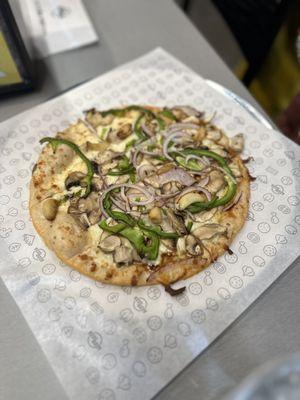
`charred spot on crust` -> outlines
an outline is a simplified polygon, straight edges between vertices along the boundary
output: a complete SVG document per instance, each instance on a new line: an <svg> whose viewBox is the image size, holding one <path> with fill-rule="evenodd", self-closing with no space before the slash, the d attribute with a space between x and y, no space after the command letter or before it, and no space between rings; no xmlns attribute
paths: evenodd
<svg viewBox="0 0 300 400"><path fill-rule="evenodd" d="M137 276L135 275L133 275L131 279L131 284L132 286L136 286L138 282Z"/></svg>
<svg viewBox="0 0 300 400"><path fill-rule="evenodd" d="M95 272L97 269L97 265L94 263L92 263L90 268L90 272Z"/></svg>

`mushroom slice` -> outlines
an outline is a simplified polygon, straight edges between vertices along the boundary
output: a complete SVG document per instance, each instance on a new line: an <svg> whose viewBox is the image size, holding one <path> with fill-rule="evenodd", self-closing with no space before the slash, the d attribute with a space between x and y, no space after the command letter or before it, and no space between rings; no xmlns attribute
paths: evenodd
<svg viewBox="0 0 300 400"><path fill-rule="evenodd" d="M175 231L177 233L182 235L187 233L186 227L182 218L174 213L172 209L168 208L166 208L165 211L166 211L166 215L172 227Z"/></svg>
<svg viewBox="0 0 300 400"><path fill-rule="evenodd" d="M121 245L115 248L114 258L114 261L118 264L127 264L131 262L132 262L133 258L132 249L129 247L122 245Z"/></svg>
<svg viewBox="0 0 300 400"><path fill-rule="evenodd" d="M197 192L189 192L180 197L176 202L177 207L179 210L183 210L189 206L190 205L196 202L201 202L205 201L206 197L204 195Z"/></svg>
<svg viewBox="0 0 300 400"><path fill-rule="evenodd" d="M127 137L131 135L132 131L132 125L129 123L125 123L127 124L122 125L119 130L118 130L116 134L119 139L123 140L127 138Z"/></svg>
<svg viewBox="0 0 300 400"><path fill-rule="evenodd" d="M209 130L206 136L208 140L209 139L215 141L217 141L221 139L221 132L217 129L215 128L213 128Z"/></svg>
<svg viewBox="0 0 300 400"><path fill-rule="evenodd" d="M242 152L244 147L244 137L242 133L239 133L230 139L230 147L238 153Z"/></svg>
<svg viewBox="0 0 300 400"><path fill-rule="evenodd" d="M67 190L75 186L80 186L84 187L87 186L86 182L83 181L86 176L87 175L82 172L78 171L73 171L75 172L70 173L66 179L65 182L65 186Z"/></svg>
<svg viewBox="0 0 300 400"><path fill-rule="evenodd" d="M89 213L95 209L99 209L99 197L97 193L93 192L87 197L78 199L77 204L77 208L78 208L80 212L85 212Z"/></svg>
<svg viewBox="0 0 300 400"><path fill-rule="evenodd" d="M72 214L72 215L75 220L83 229L87 229L90 225L89 219L88 218L86 214L87 213L81 213L79 214Z"/></svg>
<svg viewBox="0 0 300 400"><path fill-rule="evenodd" d="M216 213L217 213L218 209L219 208L213 208L209 210L202 211L194 215L197 222L203 223L208 221L213 218Z"/></svg>
<svg viewBox="0 0 300 400"><path fill-rule="evenodd" d="M108 147L108 143L106 142L101 142L93 143L88 141L86 144L86 147L87 151L93 151L104 152Z"/></svg>
<svg viewBox="0 0 300 400"><path fill-rule="evenodd" d="M102 190L103 186L103 180L99 177L94 176L92 179L92 189L98 192Z"/></svg>
<svg viewBox="0 0 300 400"><path fill-rule="evenodd" d="M115 251L116 249L117 248L121 246L121 240L118 236L112 235L111 235L103 239L99 244L99 246L102 251L106 253L111 253Z"/></svg>
<svg viewBox="0 0 300 400"><path fill-rule="evenodd" d="M153 174L149 176L147 176L144 178L144 182L148 185L149 185L155 188L159 188L160 187L158 178L157 174Z"/></svg>
<svg viewBox="0 0 300 400"><path fill-rule="evenodd" d="M213 223L209 223L201 226L193 231L193 235L197 238L201 240L208 240L218 235L222 235L226 234L227 230L227 228L219 224Z"/></svg>
<svg viewBox="0 0 300 400"><path fill-rule="evenodd" d="M162 185L161 190L163 194L170 194L177 193L181 188L182 187L180 183L173 181L169 182L167 182Z"/></svg>
<svg viewBox="0 0 300 400"><path fill-rule="evenodd" d="M183 237L179 237L181 238L178 238L176 246L177 248L177 252L180 256L181 255L185 254L186 250L186 245L185 238Z"/></svg>
<svg viewBox="0 0 300 400"><path fill-rule="evenodd" d="M235 178L238 178L242 176L242 174L239 167L236 163L232 163L230 164L229 165L229 166Z"/></svg>
<svg viewBox="0 0 300 400"><path fill-rule="evenodd" d="M198 239L195 236L191 235L187 235L185 238L186 250L189 254L194 256L197 255L201 255L203 251Z"/></svg>
<svg viewBox="0 0 300 400"><path fill-rule="evenodd" d="M223 188L225 184L224 175L221 171L217 170L214 170L209 173L209 182L205 187L209 192L214 193L218 192L219 190Z"/></svg>
<svg viewBox="0 0 300 400"><path fill-rule="evenodd" d="M91 225L94 225L100 221L102 213L100 209L100 208L97 210L95 210L95 209L90 212L88 216L89 221Z"/></svg>
<svg viewBox="0 0 300 400"><path fill-rule="evenodd" d="M100 125L104 126L109 125L111 124L114 119L114 115L113 114L109 114L104 117L102 116L100 112L99 112L94 108L91 109L86 111L85 113L86 117L86 121L95 128L96 128Z"/></svg>

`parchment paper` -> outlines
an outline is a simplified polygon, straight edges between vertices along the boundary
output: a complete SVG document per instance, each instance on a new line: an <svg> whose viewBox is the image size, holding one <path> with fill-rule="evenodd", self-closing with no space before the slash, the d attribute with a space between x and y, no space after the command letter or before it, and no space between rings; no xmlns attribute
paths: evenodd
<svg viewBox="0 0 300 400"><path fill-rule="evenodd" d="M278 132L268 130L255 122L242 109L207 86L204 80L162 49L157 49L143 57L123 66L46 103L25 112L0 125L1 151L0 178L0 226L1 246L0 269L2 277L70 398L106 400L141 398L150 399L215 339L227 327L299 256L300 206L300 148ZM45 135L52 135L82 115L82 110L95 106L101 109L132 103L160 105L189 104L206 111L208 115L216 111L214 122L224 128L229 136L242 132L246 134L246 149L243 156L253 155L256 161L249 165L251 173L258 178L251 185L251 204L246 224L231 247L234 253L223 256L209 268L185 282L186 292L177 297L171 297L159 286L135 288L110 286L95 282L64 265L47 249L34 230L28 214L28 187L32 168L41 149L38 140Z"/></svg>

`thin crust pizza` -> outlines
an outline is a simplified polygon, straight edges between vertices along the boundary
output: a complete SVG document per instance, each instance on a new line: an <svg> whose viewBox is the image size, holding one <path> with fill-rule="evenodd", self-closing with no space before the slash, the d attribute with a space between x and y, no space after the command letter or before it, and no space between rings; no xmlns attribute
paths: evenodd
<svg viewBox="0 0 300 400"><path fill-rule="evenodd" d="M187 278L203 270L227 250L244 223L248 212L250 177L244 162L239 155L243 148L243 134L230 138L201 112L188 106L158 108L133 106L104 111L86 110L84 120L80 120L52 138L47 136L40 141L44 146L33 172L30 189L30 212L34 226L48 247L66 264L98 281L119 285L146 285L160 283L167 286L176 281Z"/></svg>

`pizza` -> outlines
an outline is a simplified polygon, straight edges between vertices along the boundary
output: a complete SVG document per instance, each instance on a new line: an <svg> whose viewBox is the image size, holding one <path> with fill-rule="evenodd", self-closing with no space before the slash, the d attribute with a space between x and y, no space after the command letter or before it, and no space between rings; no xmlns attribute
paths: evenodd
<svg viewBox="0 0 300 400"><path fill-rule="evenodd" d="M179 106L162 108L132 105L127 107L99 111L95 109L85 111L84 118L52 137L44 137L40 141L43 146L39 159L34 168L30 188L30 212L34 226L46 245L66 264L96 280L117 285L147 285L160 283L167 286L176 281L190 277L207 267L226 251L245 222L248 210L250 190L250 175L240 155L243 149L243 134L230 138L203 113L190 106Z"/></svg>

